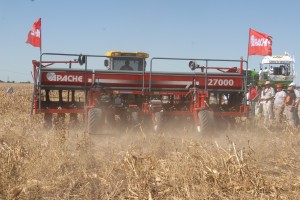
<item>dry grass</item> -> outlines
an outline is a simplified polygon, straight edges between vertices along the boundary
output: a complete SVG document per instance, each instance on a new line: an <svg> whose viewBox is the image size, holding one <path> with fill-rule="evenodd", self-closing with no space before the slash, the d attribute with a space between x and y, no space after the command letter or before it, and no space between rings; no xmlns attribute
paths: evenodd
<svg viewBox="0 0 300 200"><path fill-rule="evenodd" d="M210 138L202 138L183 127L178 127L158 136L151 133L145 133L141 130L120 132L107 136L89 136L85 134L84 129L79 127L73 128L59 124L49 130L43 130L42 115L30 116L31 94L23 91L31 90L31 85L14 84L15 93L11 95L6 94L4 90L8 85L0 84L1 101L0 106L0 199L300 199L300 137L297 131L279 131L275 132L263 127L259 127L235 130L226 130Z"/></svg>

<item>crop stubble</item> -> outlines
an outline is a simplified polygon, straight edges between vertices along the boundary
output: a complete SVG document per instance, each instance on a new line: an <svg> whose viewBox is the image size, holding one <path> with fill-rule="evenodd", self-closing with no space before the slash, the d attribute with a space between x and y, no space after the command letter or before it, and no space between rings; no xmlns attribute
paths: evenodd
<svg viewBox="0 0 300 200"><path fill-rule="evenodd" d="M1 101L0 107L0 199L300 199L300 139L298 131L271 131L263 126L249 127L240 127L219 131L217 135L210 137L201 137L186 127L174 125L159 135L139 129L132 130L125 127L123 131L118 132L108 135L90 136L85 133L82 121L74 127L67 123L58 123L50 129L44 129L42 115L30 115L32 84L0 84ZM4 91L9 86L14 86L14 93L10 95Z"/></svg>

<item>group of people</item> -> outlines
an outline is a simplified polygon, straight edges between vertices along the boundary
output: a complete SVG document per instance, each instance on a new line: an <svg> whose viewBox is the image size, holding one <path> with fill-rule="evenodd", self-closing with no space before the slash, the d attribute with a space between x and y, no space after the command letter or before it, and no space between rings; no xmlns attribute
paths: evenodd
<svg viewBox="0 0 300 200"><path fill-rule="evenodd" d="M268 75L268 76L273 74L274 72L273 71L273 67L272 66L268 69L266 66L264 70L263 71L262 66L260 69L258 74L259 76L259 80L264 80L265 78L264 72L265 74L265 71Z"/></svg>
<svg viewBox="0 0 300 200"><path fill-rule="evenodd" d="M273 123L282 124L284 117L290 126L295 128L299 125L299 116L300 112L298 112L298 105L300 101L300 90L293 81L284 92L283 88L283 84L279 84L275 85L276 89L272 87L270 81L266 81L264 85L261 87L250 84L248 86L247 100L250 108L250 115L257 117L263 117L265 125L270 125Z"/></svg>

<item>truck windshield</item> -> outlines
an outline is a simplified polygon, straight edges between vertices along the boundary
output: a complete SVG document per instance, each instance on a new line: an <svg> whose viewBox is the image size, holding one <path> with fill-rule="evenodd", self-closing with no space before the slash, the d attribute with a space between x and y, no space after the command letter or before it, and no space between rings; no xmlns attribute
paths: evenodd
<svg viewBox="0 0 300 200"><path fill-rule="evenodd" d="M293 69L290 65L289 63L266 63L268 64L264 64L263 67L264 71L269 73L269 75L282 75L286 76L293 75Z"/></svg>
<svg viewBox="0 0 300 200"><path fill-rule="evenodd" d="M113 65L112 68L114 70L125 70L142 71L143 69L143 59L130 59L118 58L114 58L112 64Z"/></svg>

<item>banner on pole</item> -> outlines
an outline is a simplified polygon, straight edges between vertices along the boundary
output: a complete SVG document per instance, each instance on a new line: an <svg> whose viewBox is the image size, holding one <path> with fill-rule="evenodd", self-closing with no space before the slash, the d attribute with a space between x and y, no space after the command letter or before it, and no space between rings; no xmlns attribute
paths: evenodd
<svg viewBox="0 0 300 200"><path fill-rule="evenodd" d="M261 33L256 31L252 29L251 28L249 33L248 52L248 56L255 55L267 56L267 55L271 56L272 54L272 37L264 33Z"/></svg>
<svg viewBox="0 0 300 200"><path fill-rule="evenodd" d="M26 43L29 44L30 44L35 47L41 47L41 18L39 18L32 26L31 30L29 31L28 36Z"/></svg>

